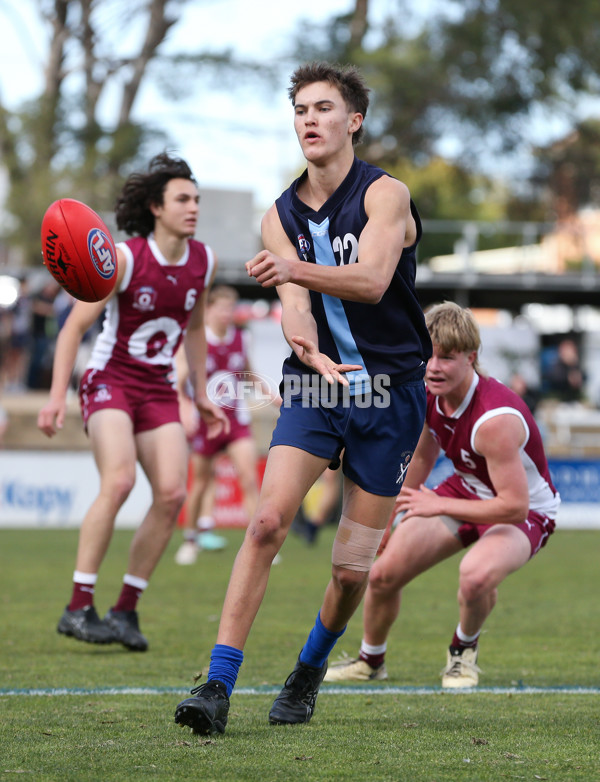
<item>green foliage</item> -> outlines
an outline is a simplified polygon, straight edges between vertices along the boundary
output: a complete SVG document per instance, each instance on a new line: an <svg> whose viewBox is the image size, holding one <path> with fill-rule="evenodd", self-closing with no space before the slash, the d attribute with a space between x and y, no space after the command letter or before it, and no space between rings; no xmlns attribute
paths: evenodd
<svg viewBox="0 0 600 782"><path fill-rule="evenodd" d="M356 780L425 782L462 779L484 782L524 777L588 782L600 775L597 750L598 694L411 693L373 694L333 694L324 685L315 716L308 726L273 728L266 721L273 694L233 694L230 721L225 737L196 737L173 724L174 708L192 684L192 675L207 665L230 569L243 533L226 530L230 545L224 552L201 554L196 566L179 567L172 560L180 538L176 534L140 604L141 624L151 643L147 654L131 653L119 646L93 647L58 635L54 629L69 592L77 532L70 530L1 530L3 565L0 575L3 627L0 642L3 688L72 688L149 687L158 691L144 695L70 694L56 696L0 695L0 780L22 774L44 781L156 780ZM597 686L598 643L595 592L580 587L595 580L599 532L557 532L542 552L501 586L498 603L486 625L481 647L482 686ZM273 567L269 587L246 648L239 687L279 687L288 674L314 620L330 570L331 527L326 529L315 548L308 548L292 535L282 549L282 564ZM391 634L387 661L393 686L437 687L446 647L457 619L456 592L458 557L424 574L405 590L401 615ZM102 570L96 595L100 614L114 602L124 570L131 531L117 531ZM356 653L362 632L358 614L333 652Z"/></svg>
<svg viewBox="0 0 600 782"><path fill-rule="evenodd" d="M322 26L303 27L295 48L299 59L320 58L354 63L362 69L374 93L366 124L367 136L360 156L385 168L397 167L404 160L420 169L446 149L445 155L463 169L473 172L491 170L490 161L507 159L516 152L525 163L515 180L503 184L508 191L504 217L521 220L548 220L555 205L547 195L561 186L552 173L569 163L568 145L553 145L554 164L536 166L532 141L541 121L531 121L534 115L572 126L575 106L588 97L597 98L600 77L600 6L592 0L567 4L559 0L534 4L517 0L475 0L434 3L429 12L417 16L408 0L396 0L395 12L384 18L375 17L376 2L372 2L359 39L351 34L367 3L357 2L353 12L328 19ZM570 213L589 202L590 191L597 198L595 182L600 175L600 161L586 157L581 173ZM447 192L429 199L437 208L447 199ZM442 212L423 211L430 218L442 218ZM491 212L497 203L492 191ZM533 183L523 187L533 174Z"/></svg>
<svg viewBox="0 0 600 782"><path fill-rule="evenodd" d="M202 66L208 73L231 75L273 76L271 70L257 64L236 60L229 51L219 52L194 50L172 56L163 53L163 44L171 27L178 23L184 6L191 0L133 0L125 4L118 0L71 0L64 2L40 0L39 12L47 30L47 48L39 53L44 69L44 88L37 98L11 112L0 102L0 148L10 184L6 207L13 219L4 239L21 248L26 264L38 264L40 256L39 236L42 217L47 206L56 199L69 196L81 200L101 213L111 211L125 176L136 166L144 166L151 155L169 146L168 136L153 123L136 121L133 109L143 83L153 78L167 90L171 100L177 97L174 85L184 84L187 93ZM154 62L160 63L160 76L156 77L152 69Z"/></svg>
<svg viewBox="0 0 600 782"><path fill-rule="evenodd" d="M168 146L168 138L154 126L136 121L132 112L141 84L151 79L172 98L189 91L200 71L205 83L210 80L228 88L260 83L271 85L292 62L319 58L354 63L362 69L373 93L366 125L367 134L360 155L387 169L412 171L421 195L421 211L430 219L443 219L449 211L475 220L483 212L515 220L544 220L562 214L566 202L570 215L582 205L596 202L600 172L595 121L573 125L574 107L583 99L598 94L600 66L600 7L595 1L530 3L514 0L467 0L433 4L429 13L417 13L407 0L396 0L385 17L376 17L376 0L357 0L347 13L329 16L323 24L300 23L288 63L282 58L262 64L240 58L230 49L165 53L163 43L170 28L177 23L188 0L134 0L126 5L117 0L55 2L43 0L39 7L48 29L48 50L44 52L45 88L36 100L12 113L0 104L0 148L11 186L7 205L13 219L7 239L22 246L28 264L39 261L39 227L44 208L56 198L71 194L101 212L111 210L124 175L159 149ZM549 116L574 130L565 142L532 154L532 116ZM489 161L516 151L525 162L516 179L494 188L479 172L490 169ZM119 28L121 39L144 39L137 52L122 54L111 36ZM446 156L453 177L429 178L426 173L440 167L440 155ZM424 254L437 252L438 240ZM534 177L528 189L523 187L531 173Z"/></svg>
<svg viewBox="0 0 600 782"><path fill-rule="evenodd" d="M505 214L504 207L507 196L506 191L496 182L484 176L474 174L439 157L434 157L422 166L417 166L406 160L400 161L389 169L390 173L405 182L409 188L413 197L425 215L434 216L439 219L496 220L504 219Z"/></svg>
<svg viewBox="0 0 600 782"><path fill-rule="evenodd" d="M535 178L541 187L549 185L554 197L553 207L558 218L563 219L573 215L580 206L600 205L600 121L591 119L577 124L570 135L559 142L535 151L538 168Z"/></svg>
<svg viewBox="0 0 600 782"><path fill-rule="evenodd" d="M399 161L388 169L391 174L406 183L422 218L453 221L485 221L489 223L506 219L509 194L498 182L466 170L439 157L430 158L425 165L415 165L406 159ZM460 237L455 233L441 233L425 230L419 249L419 256L421 261L436 255L454 253L454 242ZM514 243L515 238L496 232L480 235L479 249L488 249Z"/></svg>

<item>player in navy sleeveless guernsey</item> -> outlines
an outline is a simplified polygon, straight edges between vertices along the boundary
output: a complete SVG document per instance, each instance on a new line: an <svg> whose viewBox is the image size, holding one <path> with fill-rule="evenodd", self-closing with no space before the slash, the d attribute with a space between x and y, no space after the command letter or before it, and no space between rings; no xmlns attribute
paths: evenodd
<svg viewBox="0 0 600 782"><path fill-rule="evenodd" d="M38 426L51 438L64 423L68 387L81 337L105 310L104 322L80 385L80 400L84 422L100 476L100 489L81 525L72 596L56 628L61 633L90 643L120 642L130 650L145 651L148 645L138 626L137 602L168 543L185 496L188 458L186 439L180 420L174 373L174 355L183 340L194 383L196 403L212 434L217 435L229 424L222 410L207 399L205 384L206 343L203 320L206 291L216 269L216 259L210 248L194 239L199 199L196 182L186 162L161 154L152 159L148 171L130 175L115 208L118 228L138 235L117 246L118 267L116 288L106 300L95 303L76 302L58 336L49 401L39 413ZM152 488L152 505L133 537L121 593L102 621L96 613L93 597L99 569L108 548L117 514L134 485L138 459Z"/></svg>
<svg viewBox="0 0 600 782"><path fill-rule="evenodd" d="M355 68L313 62L295 71L289 92L295 109L295 129L308 166L306 172L287 189L266 214L261 225L264 249L245 265L249 275L264 287L276 286L282 305L282 330L293 352L284 364L281 391L283 402L272 440L258 506L236 560L228 589L206 683L177 707L175 720L198 733L224 732L230 698L243 658L243 649L266 588L270 566L306 493L323 470L338 463L342 449L343 509L332 553L332 576L314 626L285 685L268 715L272 725L309 722L330 652L360 602L375 555L423 425L425 409L424 369L432 347L415 291L416 248L422 234L418 213L404 184L355 157L354 145L360 140L369 92Z"/></svg>
<svg viewBox="0 0 600 782"><path fill-rule="evenodd" d="M361 681L387 678L384 661L388 634L399 612L401 589L420 573L473 544L461 561L459 575L459 622L450 645L442 678L442 687L455 689L475 686L478 682L478 641L482 626L496 603L498 586L508 575L521 567L545 545L554 528L560 500L550 475L539 429L526 404L517 394L493 378L487 377L478 365L479 331L471 312L447 301L427 311L427 321L433 342L433 356L428 363L426 381L428 390L426 424L398 499L398 509L405 514L371 572L364 607L364 634L358 659L329 668L326 681ZM452 461L454 473L433 490L423 486L441 450Z"/></svg>

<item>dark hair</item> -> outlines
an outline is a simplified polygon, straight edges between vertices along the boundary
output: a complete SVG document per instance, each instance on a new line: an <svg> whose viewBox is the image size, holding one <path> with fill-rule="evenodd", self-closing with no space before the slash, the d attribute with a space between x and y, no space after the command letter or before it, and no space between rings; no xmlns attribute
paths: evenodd
<svg viewBox="0 0 600 782"><path fill-rule="evenodd" d="M327 62L311 62L297 68L291 76L288 93L293 105L298 92L307 85L320 81L327 82L338 89L349 110L360 113L365 119L369 103L369 90L362 75L355 66L331 64ZM359 144L364 134L362 123L360 128L354 132L352 139L353 145Z"/></svg>
<svg viewBox="0 0 600 782"><path fill-rule="evenodd" d="M183 159L171 157L166 153L161 153L151 159L148 168L147 172L134 172L128 177L116 202L115 211L117 227L130 235L136 234L146 238L153 230L155 219L150 209L151 205L162 205L165 187L170 180L177 178L189 180L197 184L189 166Z"/></svg>

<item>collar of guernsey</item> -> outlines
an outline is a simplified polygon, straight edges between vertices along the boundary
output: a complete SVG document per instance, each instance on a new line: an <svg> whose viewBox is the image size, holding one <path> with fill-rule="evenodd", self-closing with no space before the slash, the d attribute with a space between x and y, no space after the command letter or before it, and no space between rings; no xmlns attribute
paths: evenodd
<svg viewBox="0 0 600 782"><path fill-rule="evenodd" d="M372 389L370 377L364 368L366 365L353 337L341 299L325 294L321 294L328 325L339 353L341 363L362 365L363 369L349 372L345 375L349 383L349 395L365 394L370 393ZM334 253L329 238L329 217L317 224L309 219L309 228L313 242L316 265L337 267Z"/></svg>

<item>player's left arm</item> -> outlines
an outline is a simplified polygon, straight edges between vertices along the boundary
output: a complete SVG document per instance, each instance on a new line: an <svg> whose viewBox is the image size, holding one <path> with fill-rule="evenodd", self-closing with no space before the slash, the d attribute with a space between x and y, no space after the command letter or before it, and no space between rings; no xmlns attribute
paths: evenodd
<svg viewBox="0 0 600 782"><path fill-rule="evenodd" d="M206 335L204 322L207 296L214 279L217 267L217 260L215 256L214 268L209 282L196 303L191 313L184 339L184 347L188 368L188 376L194 392L194 401L199 412L208 427L207 434L209 438L215 437L222 432L229 432L230 422L222 408L212 402L209 398L207 392L207 379L206 374L207 350Z"/></svg>
<svg viewBox="0 0 600 782"><path fill-rule="evenodd" d="M527 517L529 509L529 494L525 469L521 460L520 451L526 437L524 425L518 416L511 414L500 414L489 419L480 426L475 437L475 448L486 460L487 469L496 494L492 499L476 500L442 497L422 485L419 490L405 489L399 498L398 504L406 513L405 519L414 516L432 516L445 514L462 521L478 524L515 524L523 522Z"/></svg>
<svg viewBox="0 0 600 782"><path fill-rule="evenodd" d="M358 239L358 262L333 266L318 265L301 261L289 254L283 257L267 249L257 254L246 266L249 276L253 276L264 288L289 283L347 300L375 304L379 302L389 286L403 248L413 243L416 238L416 227L410 209L410 195L407 187L401 182L388 176L382 176L370 185L365 195L364 205L368 220Z"/></svg>

